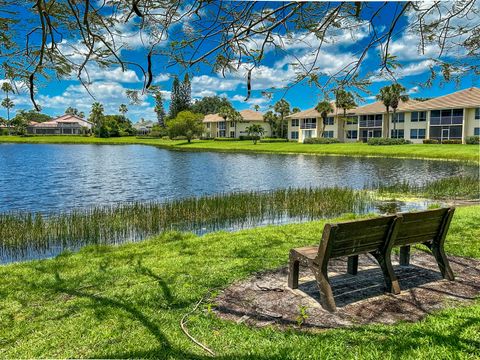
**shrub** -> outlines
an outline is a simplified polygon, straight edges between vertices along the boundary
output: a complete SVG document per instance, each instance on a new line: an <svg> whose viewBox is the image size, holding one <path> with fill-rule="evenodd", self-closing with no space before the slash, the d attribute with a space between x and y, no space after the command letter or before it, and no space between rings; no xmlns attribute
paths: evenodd
<svg viewBox="0 0 480 360"><path fill-rule="evenodd" d="M476 145L480 144L480 136L469 136L467 137L466 138L466 144L469 144Z"/></svg>
<svg viewBox="0 0 480 360"><path fill-rule="evenodd" d="M8 133L8 129L3 128L1 129L0 130L0 136L8 135L9 131Z"/></svg>
<svg viewBox="0 0 480 360"><path fill-rule="evenodd" d="M259 140L261 141L259 142L264 143L277 143L288 142L288 139L280 138L263 138Z"/></svg>
<svg viewBox="0 0 480 360"><path fill-rule="evenodd" d="M330 144L337 143L341 142L339 140L335 138L330 138L316 137L314 138L309 138L305 139L303 143L306 144Z"/></svg>
<svg viewBox="0 0 480 360"><path fill-rule="evenodd" d="M441 144L462 144L462 140L456 139L451 139L447 140L442 140Z"/></svg>
<svg viewBox="0 0 480 360"><path fill-rule="evenodd" d="M439 141L435 139L424 139L423 142L423 144L439 144Z"/></svg>
<svg viewBox="0 0 480 360"><path fill-rule="evenodd" d="M257 139L258 141L259 137L258 136L244 135L240 135L238 139L242 141L245 140L252 140Z"/></svg>
<svg viewBox="0 0 480 360"><path fill-rule="evenodd" d="M391 145L398 145L411 144L411 141L405 139L391 138L369 138L367 142L368 145L380 146Z"/></svg>
<svg viewBox="0 0 480 360"><path fill-rule="evenodd" d="M217 137L213 139L215 140L213 141L238 141L238 139L234 138L233 138Z"/></svg>

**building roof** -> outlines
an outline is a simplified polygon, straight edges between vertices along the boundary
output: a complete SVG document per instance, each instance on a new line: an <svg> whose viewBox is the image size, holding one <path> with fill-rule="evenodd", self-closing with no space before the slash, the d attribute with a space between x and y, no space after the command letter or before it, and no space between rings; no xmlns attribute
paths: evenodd
<svg viewBox="0 0 480 360"><path fill-rule="evenodd" d="M418 101L414 103L407 103L405 109L409 111L420 110L435 110L457 108L465 108L480 107L480 88L473 87L466 89L462 90L446 95L438 97L425 101Z"/></svg>
<svg viewBox="0 0 480 360"><path fill-rule="evenodd" d="M256 111L248 109L244 109L246 110L242 110L239 112L245 121L264 121L263 114L263 113Z"/></svg>
<svg viewBox="0 0 480 360"><path fill-rule="evenodd" d="M369 104L356 108L354 112L355 112L356 115L373 114L385 113L386 111L385 105L380 101L378 101L373 103ZM398 112L406 111L408 106L411 106L415 104L420 103L422 103L418 101L413 99L408 100L410 101L404 102L400 101L398 106L397 111Z"/></svg>
<svg viewBox="0 0 480 360"><path fill-rule="evenodd" d="M244 110L239 111L240 114L245 122L254 121L264 121L263 114L263 113L256 111L248 109ZM217 113L215 114L211 114L205 115L203 121L205 123L218 122L223 122L226 120Z"/></svg>
<svg viewBox="0 0 480 360"><path fill-rule="evenodd" d="M315 108L311 108L306 110L295 113L288 116L286 118L292 119L309 118L317 118L321 117L321 115ZM343 111L341 108L337 108L335 104L335 101L331 101L332 109L333 107L333 112L329 115L331 116L339 114L343 115ZM351 109L347 111L347 115L354 115L355 113L355 109Z"/></svg>
<svg viewBox="0 0 480 360"><path fill-rule="evenodd" d="M204 116L203 122L217 122L226 121L217 113L215 114L209 114Z"/></svg>
<svg viewBox="0 0 480 360"><path fill-rule="evenodd" d="M30 122L30 126L35 127L55 127L60 123L76 123L80 124L85 123L92 125L93 125L91 122L76 115L66 114L48 121L42 122Z"/></svg>
<svg viewBox="0 0 480 360"><path fill-rule="evenodd" d="M150 127L150 128L154 126L154 121L150 120L145 121L143 120L139 122L133 124L133 127L138 130L141 129L145 129Z"/></svg>

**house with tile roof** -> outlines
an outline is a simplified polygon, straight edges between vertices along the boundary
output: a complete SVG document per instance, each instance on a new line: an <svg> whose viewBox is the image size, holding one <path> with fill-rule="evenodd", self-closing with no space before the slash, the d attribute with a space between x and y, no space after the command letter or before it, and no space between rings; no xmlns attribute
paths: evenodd
<svg viewBox="0 0 480 360"><path fill-rule="evenodd" d="M320 115L314 108L299 112L288 116L288 139L301 142L310 137L333 137L345 142L352 141L366 141L370 138L380 137L403 138L419 144L425 139L431 139L440 141L449 140L458 140L465 142L466 137L480 134L480 89L473 87L425 101L419 101L412 99L404 103L400 102L394 118L392 111L387 114L385 107L382 102L376 102L349 110L345 118L342 109L336 109L333 102L334 112L328 116L326 124L324 124Z"/></svg>
<svg viewBox="0 0 480 360"><path fill-rule="evenodd" d="M265 121L262 113L248 109L239 111L239 112L242 117L242 121L238 122L235 124L229 121L227 121L218 114L211 114L205 115L203 121L205 128L204 136L209 138L222 137L238 138L241 136L247 136L248 134L246 128L252 124L257 124L263 127L265 132L263 136L268 137L272 135L272 132L269 124Z"/></svg>
<svg viewBox="0 0 480 360"><path fill-rule="evenodd" d="M93 123L80 117L76 115L70 114L66 114L61 116L45 122L31 122L27 128L27 132L31 134L56 135L76 135L84 133L86 131L90 131L93 127Z"/></svg>

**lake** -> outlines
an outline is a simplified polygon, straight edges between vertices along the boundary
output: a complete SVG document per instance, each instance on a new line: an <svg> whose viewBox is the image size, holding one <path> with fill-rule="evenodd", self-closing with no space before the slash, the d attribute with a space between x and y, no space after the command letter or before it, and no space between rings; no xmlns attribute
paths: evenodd
<svg viewBox="0 0 480 360"><path fill-rule="evenodd" d="M194 152L171 151L151 146L133 145L88 145L0 144L0 212L23 210L29 211L52 212L103 204L113 204L135 201L165 201L177 198L235 191L259 191L290 187L325 187L340 186L358 189L378 182L389 183L405 181L418 184L444 177L463 174L474 174L479 171L477 166L453 162L405 159L361 158L329 156L236 153Z"/></svg>

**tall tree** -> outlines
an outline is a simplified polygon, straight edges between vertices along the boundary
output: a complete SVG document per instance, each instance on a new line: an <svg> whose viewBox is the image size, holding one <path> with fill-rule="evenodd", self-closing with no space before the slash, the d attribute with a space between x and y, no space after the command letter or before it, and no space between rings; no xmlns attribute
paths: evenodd
<svg viewBox="0 0 480 360"><path fill-rule="evenodd" d="M14 107L15 105L12 100L7 97L8 98L3 99L2 103L1 101L1 106L7 109L7 127L10 135L10 128L11 124L10 117L10 109Z"/></svg>
<svg viewBox="0 0 480 360"><path fill-rule="evenodd" d="M80 111L76 108L72 107L68 107L65 111L65 114L73 115L80 116L78 117L84 118L85 115L84 112Z"/></svg>
<svg viewBox="0 0 480 360"><path fill-rule="evenodd" d="M390 86L385 86L380 89L379 94L375 95L377 100L382 102L386 109L386 124L384 127L387 134L384 134L385 137L388 137L390 117L390 110L392 102L392 97L391 90Z"/></svg>
<svg viewBox="0 0 480 360"><path fill-rule="evenodd" d="M104 114L103 116L104 110L104 108L102 104L98 102L94 102L92 105L91 112L90 111L89 121L93 123L99 129L102 125Z"/></svg>
<svg viewBox="0 0 480 360"><path fill-rule="evenodd" d="M158 90L154 92L154 97L155 105L154 110L157 116L157 120L159 125L163 128L165 127L165 113L163 101L163 96L160 90Z"/></svg>
<svg viewBox="0 0 480 360"><path fill-rule="evenodd" d="M398 108L400 101L405 102L409 101L409 96L405 93L407 89L400 84L398 83L394 83L390 85L390 97L391 95L390 106L392 107L393 115L393 127L395 135L397 138L396 131L396 112Z"/></svg>
<svg viewBox="0 0 480 360"><path fill-rule="evenodd" d="M342 109L343 111L343 130L345 133L345 128L347 115L347 111L353 109L358 106L356 105L355 99L352 93L347 91L342 88L340 88L335 91L335 104L337 109Z"/></svg>
<svg viewBox="0 0 480 360"><path fill-rule="evenodd" d="M2 85L1 90L6 94L6 98L2 101L1 106L7 109L7 122L8 120L7 126L9 130L9 134L10 132L10 109L14 107L15 104L11 100L9 97L9 93L14 93L14 90L12 86L9 82L4 82Z"/></svg>
<svg viewBox="0 0 480 360"><path fill-rule="evenodd" d="M294 107L291 112L293 114L297 113L301 111L301 109L297 107Z"/></svg>
<svg viewBox="0 0 480 360"><path fill-rule="evenodd" d="M123 104L122 103L119 107L119 110L118 110L122 115L125 118L128 111L127 105Z"/></svg>
<svg viewBox="0 0 480 360"><path fill-rule="evenodd" d="M274 106L274 110L278 115L278 124L277 128L278 134L281 138L286 138L287 136L287 129L288 129L285 118L287 116L290 114L290 105L286 100L282 99L275 103Z"/></svg>
<svg viewBox="0 0 480 360"><path fill-rule="evenodd" d="M181 98L180 105L181 111L189 110L191 106L191 100L192 102L191 95L191 84L188 73L186 73L184 77L183 81L181 85L181 90L180 95L181 93Z"/></svg>
<svg viewBox="0 0 480 360"><path fill-rule="evenodd" d="M269 124L272 134L272 135L276 135L277 131L277 125L279 121L278 117L273 111L269 110L263 116L265 121Z"/></svg>
<svg viewBox="0 0 480 360"><path fill-rule="evenodd" d="M180 97L181 99L181 85L179 80L177 76L175 76L172 83L171 96L170 106L169 109L169 117L174 119L180 110L181 107L180 102L181 102Z"/></svg>
<svg viewBox="0 0 480 360"><path fill-rule="evenodd" d="M191 111L195 113L200 113L205 115L218 113L220 109L224 106L232 107L232 106L228 99L224 97L214 96L209 97L204 97L201 99L196 101L191 107Z"/></svg>
<svg viewBox="0 0 480 360"><path fill-rule="evenodd" d="M319 102L315 108L315 110L319 112L321 116L322 120L322 125L321 132L319 137L322 137L324 133L327 120L328 114L333 113L334 110L332 105L329 101L325 100L324 100L320 102Z"/></svg>
<svg viewBox="0 0 480 360"><path fill-rule="evenodd" d="M179 136L185 136L189 144L193 138L197 136L201 136L205 129L202 122L203 114L196 114L189 111L183 111L179 112L176 118L171 120L167 123L167 127L169 135L172 138Z"/></svg>
<svg viewBox="0 0 480 360"><path fill-rule="evenodd" d="M224 119L225 129L225 133L227 130L227 122L234 110L233 109L231 106L224 106L220 108L218 113L220 117L221 117ZM225 138L227 136L226 132L225 134Z"/></svg>

